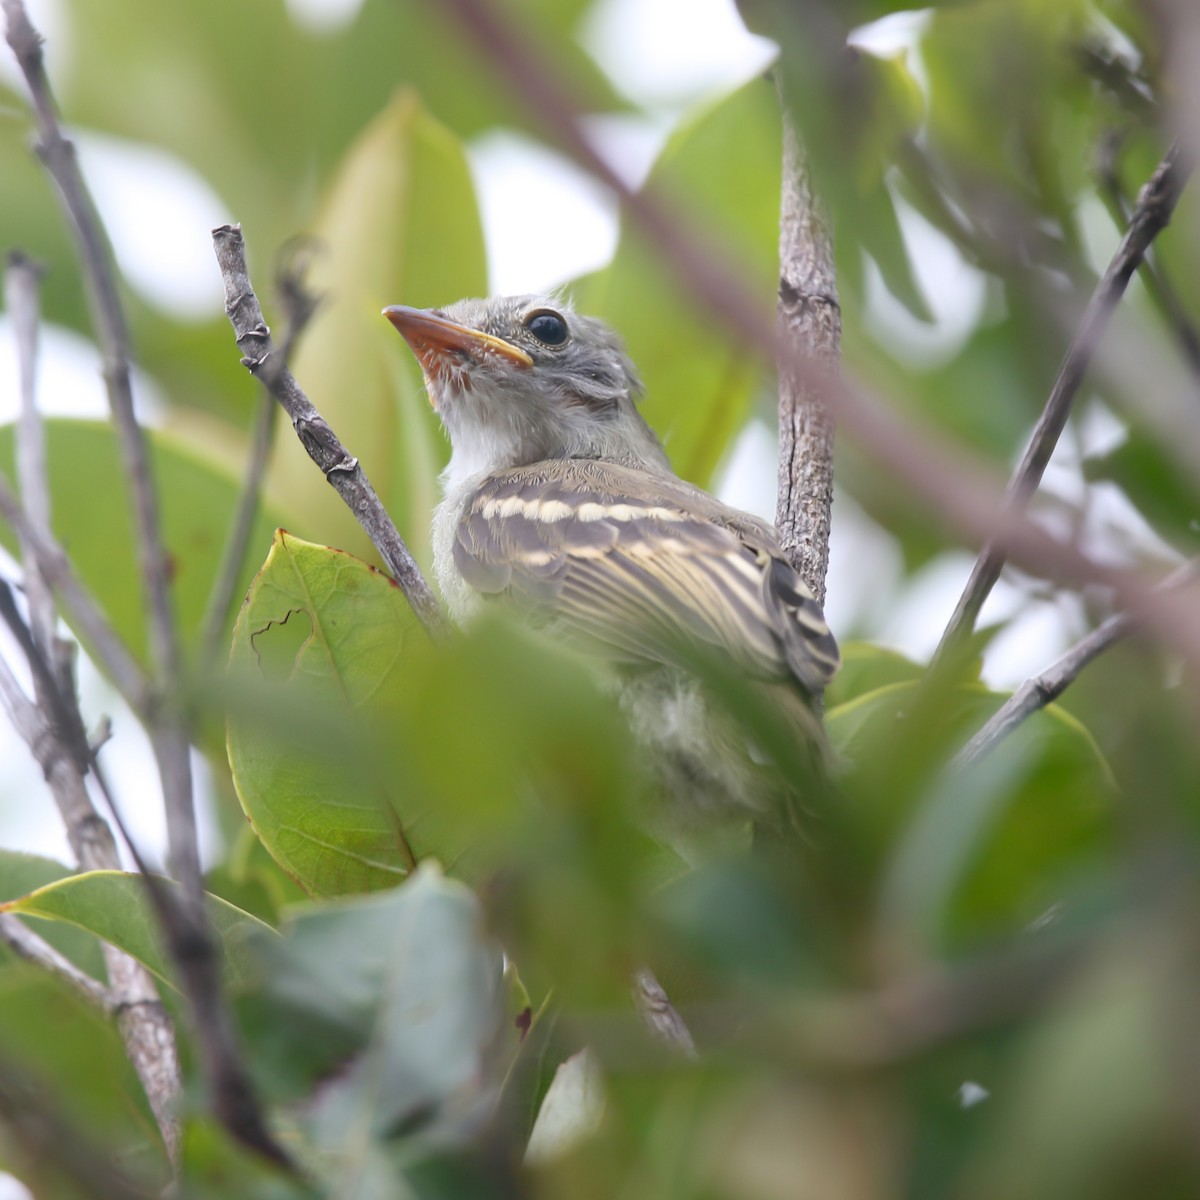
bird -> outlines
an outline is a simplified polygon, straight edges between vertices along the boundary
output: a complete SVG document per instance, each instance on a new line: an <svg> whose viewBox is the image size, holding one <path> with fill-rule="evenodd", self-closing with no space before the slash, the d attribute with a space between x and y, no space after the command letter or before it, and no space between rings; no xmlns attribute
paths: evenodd
<svg viewBox="0 0 1200 1200"><path fill-rule="evenodd" d="M509 605L528 623L587 648L611 669L630 726L662 786L664 828L678 834L733 820L771 823L773 806L760 751L722 709L695 668L699 653L754 681L821 760L824 743L817 711L824 688L839 667L839 650L820 607L789 561L771 525L755 516L731 507L674 474L661 442L638 410L643 386L618 334L599 318L578 313L558 295L517 295L459 300L442 308L387 307L382 312L404 338L421 366L429 399L446 431L451 450L432 530L435 577L455 623L466 624L491 600Z"/></svg>

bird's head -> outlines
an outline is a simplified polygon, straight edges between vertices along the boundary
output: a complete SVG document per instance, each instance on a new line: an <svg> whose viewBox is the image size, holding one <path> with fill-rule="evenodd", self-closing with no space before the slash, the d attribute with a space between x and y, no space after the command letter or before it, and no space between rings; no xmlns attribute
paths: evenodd
<svg viewBox="0 0 1200 1200"><path fill-rule="evenodd" d="M448 432L453 449L452 470L459 476L555 459L596 458L649 468L667 467L660 444L635 407L642 386L618 336L602 320L577 314L556 298L526 295L462 300L439 310L388 306L382 312L402 334L421 364L430 400Z"/></svg>

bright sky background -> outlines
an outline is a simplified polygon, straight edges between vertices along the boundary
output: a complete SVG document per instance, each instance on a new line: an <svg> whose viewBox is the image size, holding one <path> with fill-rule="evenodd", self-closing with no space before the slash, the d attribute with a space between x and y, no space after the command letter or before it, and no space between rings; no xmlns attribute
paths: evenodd
<svg viewBox="0 0 1200 1200"><path fill-rule="evenodd" d="M770 43L744 32L731 0L601 0L588 20L584 39L621 90L651 110L651 117L605 118L592 126L599 143L635 182L645 173L679 113L699 98L736 86L765 68L773 55ZM220 288L212 267L209 229L234 217L207 183L173 155L105 136L77 131L82 160L127 279L146 299L186 321L220 310ZM612 198L563 158L513 133L493 132L468 147L481 198L494 293L547 289L607 261L616 243L616 213ZM828 613L833 629L866 628L873 638L919 658L929 655L969 572L972 556L964 552L942 555L902 588L900 555L890 537L840 494L834 508ZM915 213L901 212L916 270L937 319L929 327L912 320L873 274L867 326L899 351L923 361L953 354L983 311L985 280ZM987 655L986 678L996 686L1011 686L1043 666L1082 631L1082 612L1074 599L1035 603L1017 589L1001 583L985 608L984 622L1024 612ZM29 754L0 721L0 844L67 858L65 843ZM84 338L58 327L42 330L41 393L47 413L100 416L106 412L96 351ZM752 425L736 446L720 487L724 499L769 517L774 514L775 434L764 425ZM80 671L87 712L113 714L116 734L106 754L120 783L155 776L139 726L86 662ZM1114 439L1119 426L1096 417L1075 447L1065 444L1046 482L1070 495L1077 478L1071 467L1083 447ZM68 63L74 51L57 0L26 0L48 39L51 71ZM321 27L352 18L358 0L287 0L296 17ZM887 52L911 44L914 20L908 17L881 22L862 34L860 44ZM165 839L157 804L129 804L130 821L144 847L161 849ZM16 371L7 321L0 316L0 380L15 380ZM1136 516L1116 505L1101 507L1097 519L1140 530ZM152 422L156 406L153 385L142 379L138 389L143 412ZM0 385L0 421L13 418L15 387ZM534 192L547 201L531 209L526 200ZM3 54L0 71L13 74Z"/></svg>

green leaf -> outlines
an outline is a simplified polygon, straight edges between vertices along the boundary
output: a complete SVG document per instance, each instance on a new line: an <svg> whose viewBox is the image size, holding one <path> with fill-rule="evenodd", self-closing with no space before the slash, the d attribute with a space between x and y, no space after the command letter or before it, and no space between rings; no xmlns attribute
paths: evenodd
<svg viewBox="0 0 1200 1200"><path fill-rule="evenodd" d="M10 850L2 849L0 853L0 903L15 900L46 885L74 876L72 869L52 859ZM102 953L96 938L83 930L61 924L32 919L29 923L44 940L94 978L105 982L106 974ZM6 951L0 946L0 957L7 957Z"/></svg>
<svg viewBox="0 0 1200 1200"><path fill-rule="evenodd" d="M1084 726L1056 705L1036 712L968 772L946 768L949 752L968 738L1006 698L977 687L950 686L941 694L922 695L917 683L896 683L865 694L830 711L825 722L831 740L848 767L842 780L853 799L849 809L859 829L866 860L883 869L881 909L890 924L941 946L960 949L1027 926L1068 893L1079 875L1106 862L1111 849L1114 785L1110 770Z"/></svg>
<svg viewBox="0 0 1200 1200"><path fill-rule="evenodd" d="M606 318L618 328L647 387L643 413L662 438L676 472L698 484L706 485L748 416L764 377L760 359L712 319L664 268L633 223L625 220L612 264L591 277L577 299L580 308ZM732 94L696 112L669 140L645 185L677 206L681 219L698 228L714 254L726 254L751 293L761 298L763 321L771 320L778 279L778 223L780 176L780 119L773 87L758 78Z"/></svg>
<svg viewBox="0 0 1200 1200"><path fill-rule="evenodd" d="M98 422L58 419L46 423L53 531L68 551L77 572L125 643L139 657L145 659L147 619L142 597L127 486L111 426ZM238 502L240 485L235 467L213 464L165 432L147 431L149 452L161 506L161 527L170 565L172 598L186 649L195 653L210 592L222 556L228 528ZM271 541L272 515L261 511L251 530L249 560ZM13 479L14 427L0 426L0 469ZM0 541L12 553L16 547L16 537L8 526L0 522ZM252 568L245 568L243 587L250 581ZM242 592L235 590L230 618Z"/></svg>
<svg viewBox="0 0 1200 1200"><path fill-rule="evenodd" d="M176 987L173 968L165 954L156 916L146 894L145 882L138 875L114 871L92 871L64 878L0 905L0 910L67 923L97 936L131 955L164 982ZM209 919L222 954L223 969L228 983L235 984L247 970L244 946L252 931L273 932L263 922L211 895L207 899ZM177 887L173 882L163 879L162 887Z"/></svg>
<svg viewBox="0 0 1200 1200"><path fill-rule="evenodd" d="M324 250L315 263L310 286L326 297L293 363L297 378L351 453L356 454L403 536L418 558L428 558L430 514L440 496L435 478L446 460L446 440L424 394L416 361L380 311L385 305L400 302L429 307L486 292L486 259L472 180L463 149L453 135L426 112L412 90L401 90L359 136L342 161L312 229ZM297 530L369 557L373 552L368 539L336 494L326 487L289 427L279 429L270 478L271 491L285 501Z"/></svg>
<svg viewBox="0 0 1200 1200"><path fill-rule="evenodd" d="M347 718L361 718L364 705L378 717L405 682L405 652L424 637L403 594L386 576L347 554L303 542L280 530L236 623L229 665L236 679L247 679L267 704L281 704L289 680L294 680L292 708L308 700L323 704L339 731ZM297 712L298 729L269 728L244 709L229 717L228 755L240 801L259 836L277 862L312 895L330 895L388 887L401 880L416 862L382 779L364 771L352 737L338 747L321 738Z"/></svg>
<svg viewBox="0 0 1200 1200"><path fill-rule="evenodd" d="M327 1082L307 1116L316 1142L332 1153L353 1155L353 1146L384 1137L405 1124L468 1113L496 1081L487 1081L490 1065L504 1063L518 1045L521 1031L512 1026L501 1045L497 1040L507 1017L502 955L486 933L479 903L465 885L445 879L433 865L423 865L400 887L370 896L296 907L279 937L258 938L253 945L257 974L241 1006L252 1028L260 1019L270 1026L254 1033L255 1054L279 1087L302 1089L337 1066L337 1079ZM353 1161L338 1167L353 1174Z"/></svg>
<svg viewBox="0 0 1200 1200"><path fill-rule="evenodd" d="M857 697L895 683L916 682L923 674L925 668L896 651L865 642L849 642L841 645L842 663L840 670L826 690L824 699L827 711L832 712Z"/></svg>
<svg viewBox="0 0 1200 1200"><path fill-rule="evenodd" d="M0 968L0 1059L5 1069L3 1081L6 1105L4 1147L9 1147L13 1117L29 1131L54 1129L40 1120L46 1113L68 1122L61 1133L72 1133L141 1186L151 1195L168 1185L169 1167L160 1137L139 1082L127 1056L116 1023L63 982L39 969L23 963ZM83 1192L62 1186L67 1175L57 1175L58 1153L28 1155L29 1142L16 1141L11 1159L5 1154L5 1169L21 1175L40 1196L84 1196Z"/></svg>

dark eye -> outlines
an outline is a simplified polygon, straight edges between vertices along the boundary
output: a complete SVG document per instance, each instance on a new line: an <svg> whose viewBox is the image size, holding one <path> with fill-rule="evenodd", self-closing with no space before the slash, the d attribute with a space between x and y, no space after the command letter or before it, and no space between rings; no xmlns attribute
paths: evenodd
<svg viewBox="0 0 1200 1200"><path fill-rule="evenodd" d="M549 346L559 346L566 342L568 335L568 330L565 320L558 313L548 310L542 310L532 314L526 318L525 324L530 333L542 343Z"/></svg>

